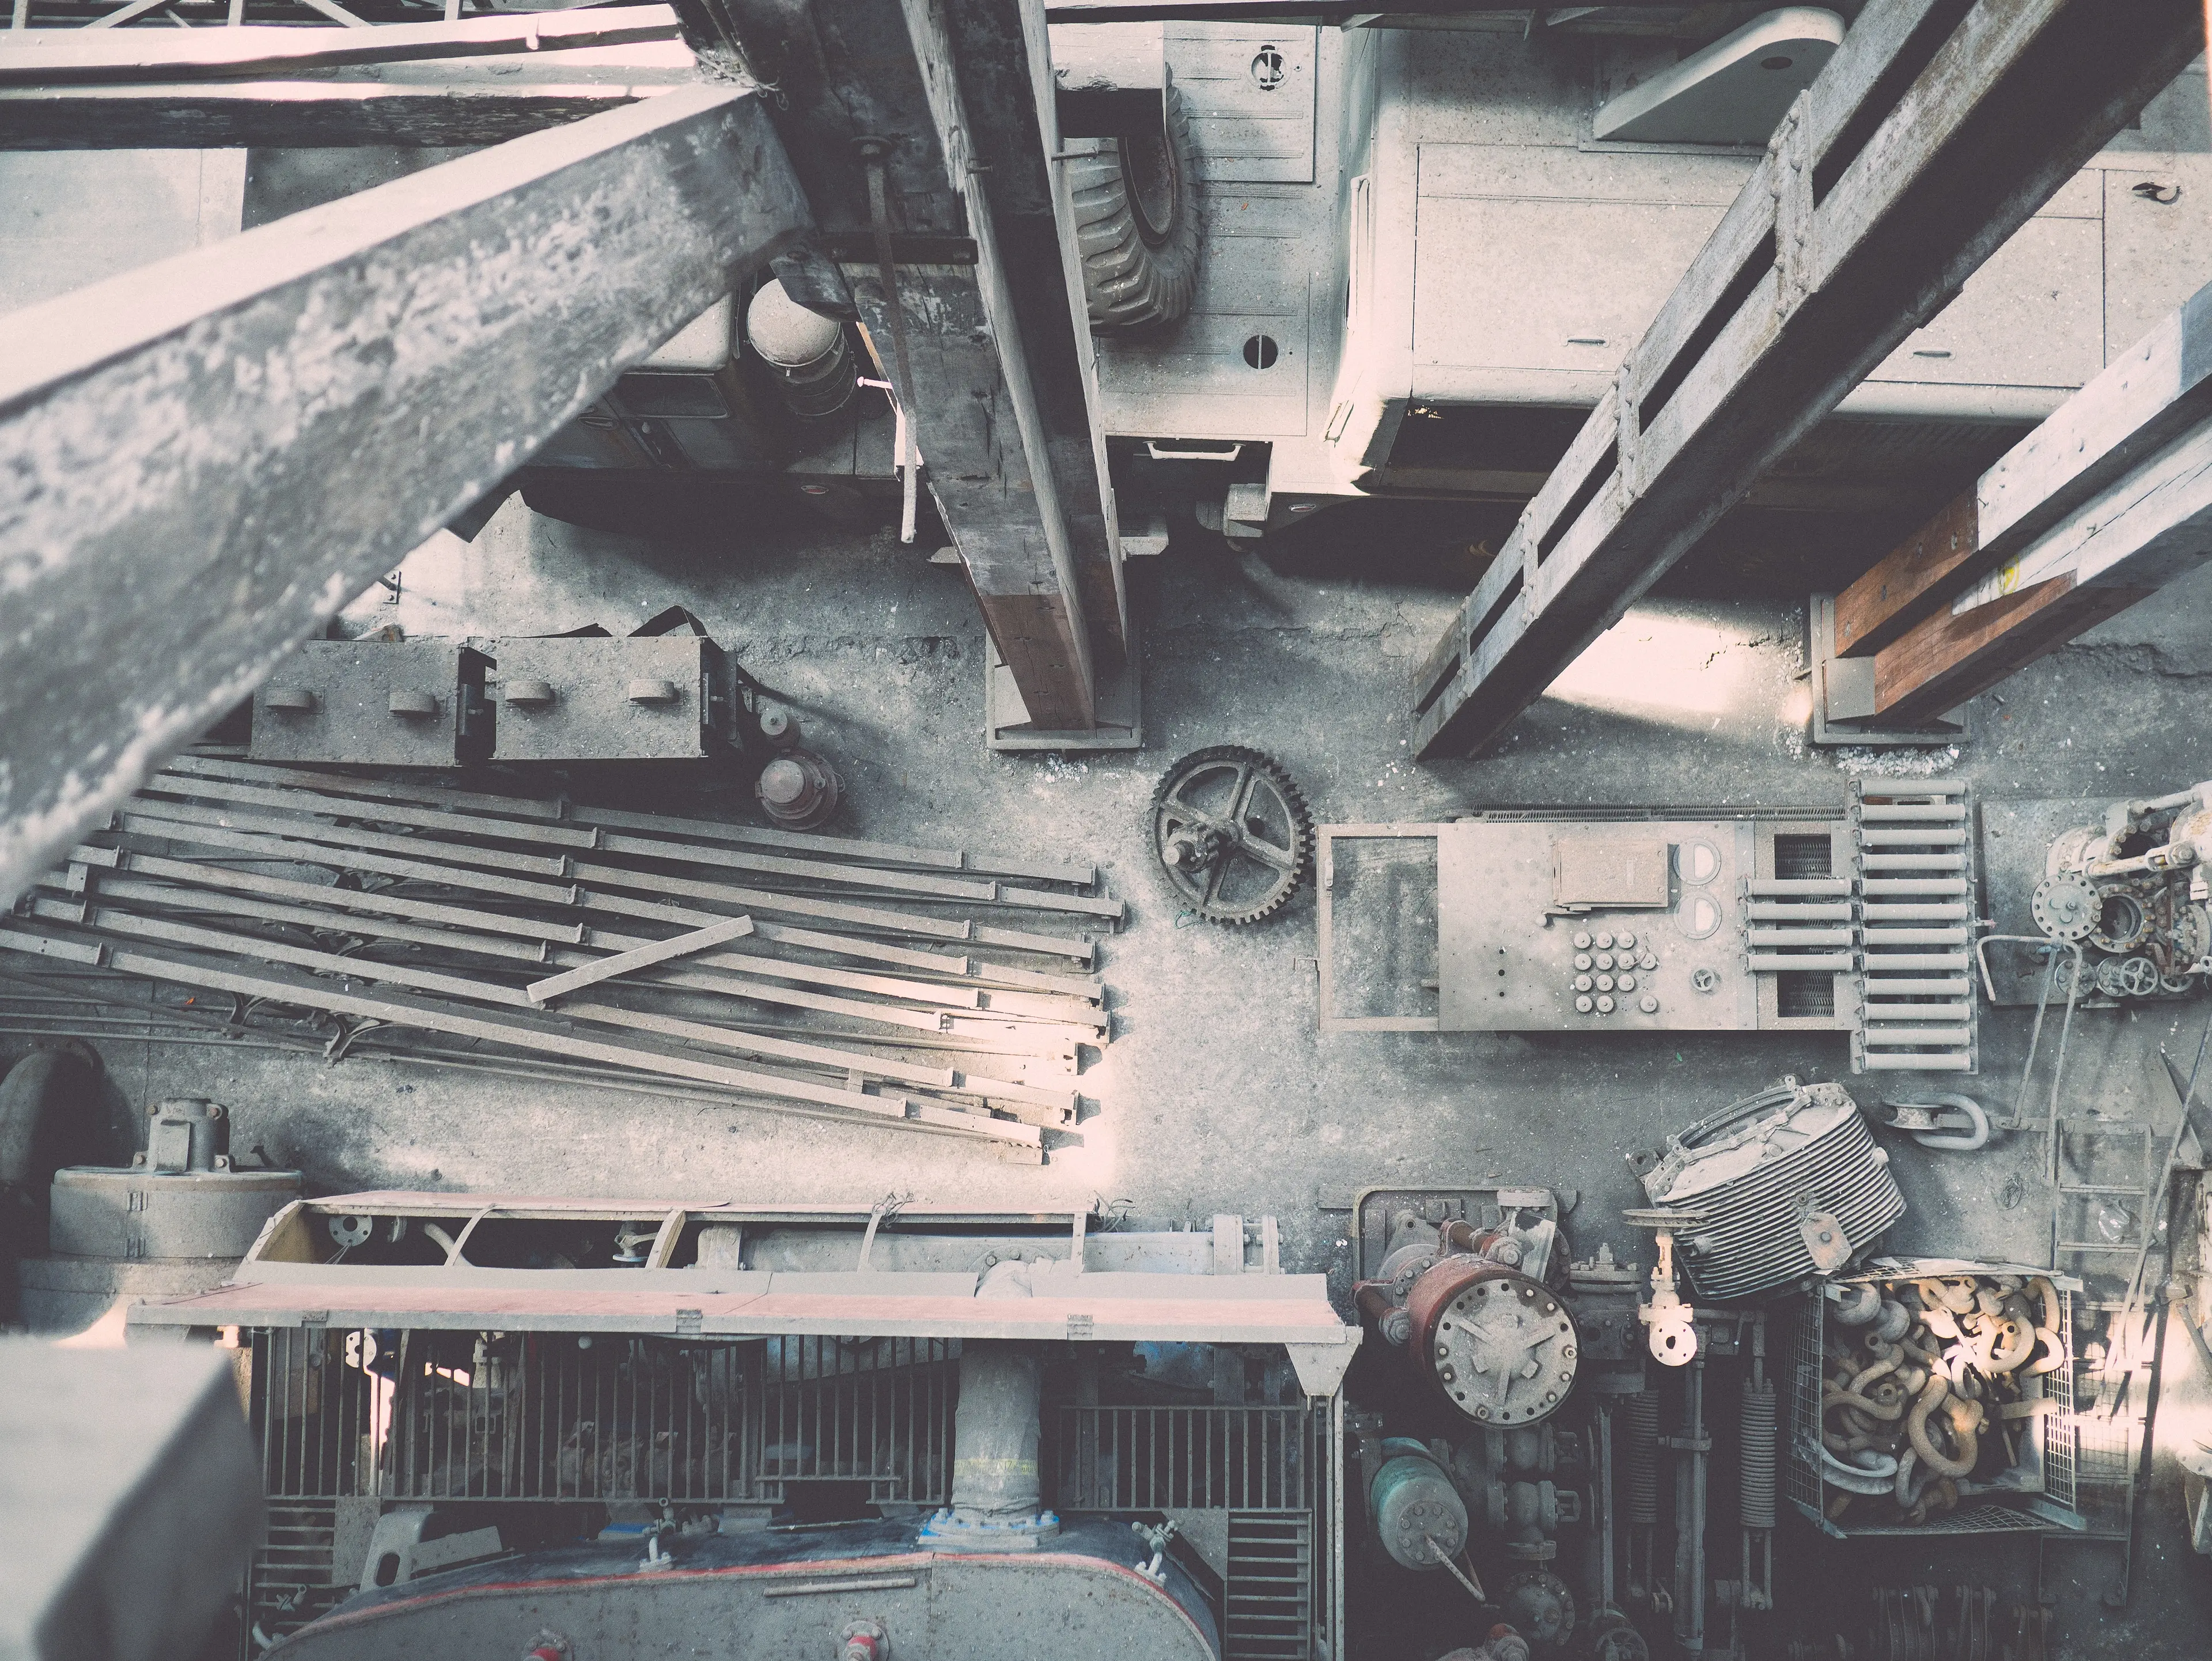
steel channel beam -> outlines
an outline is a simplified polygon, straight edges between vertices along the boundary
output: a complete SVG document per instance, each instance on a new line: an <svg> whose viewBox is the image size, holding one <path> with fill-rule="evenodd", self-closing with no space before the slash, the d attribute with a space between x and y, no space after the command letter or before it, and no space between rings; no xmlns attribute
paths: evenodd
<svg viewBox="0 0 2212 1661"><path fill-rule="evenodd" d="M681 837L804 853L817 853L889 866L899 865L1090 886L1097 879L1097 867L777 830L674 816L637 813L568 803L424 788L417 789L303 769L186 755L174 758L163 771L169 776L279 786L301 796L359 796L452 812L457 810Z"/></svg>
<svg viewBox="0 0 2212 1661"><path fill-rule="evenodd" d="M248 974L118 948L111 944L46 935L12 927L0 927L0 948L114 969L126 974L320 1009L326 1012L687 1079L763 1096L785 1098L900 1123L909 1116L991 1139L1034 1146L1040 1141L1037 1129L952 1109L933 1109L901 1097L877 1097L640 1048L584 1038L524 1018L494 1019L388 992L368 997L313 978L271 968ZM363 964L337 958L342 973L359 973Z"/></svg>
<svg viewBox="0 0 2212 1661"><path fill-rule="evenodd" d="M588 862L577 862L571 873L582 880L672 897L703 899L745 910L799 916L896 933L1057 954L1089 964L1096 954L1091 942L980 927L964 920L947 920L839 902L662 876ZM465 867L421 861L125 811L118 817L120 830L130 836L210 847L317 865L337 871L368 871L564 907L586 903L586 891L576 885L558 885ZM614 897L594 893L588 903L618 910ZM649 911L629 910L627 914L677 918L665 907Z"/></svg>
<svg viewBox="0 0 2212 1661"><path fill-rule="evenodd" d="M1961 10L1927 0L1871 0L1829 64L1778 131L1765 159L1621 371L1620 377L1414 678L1415 753L1425 760L1471 753L1492 741L1902 340L1952 297L1966 278L2203 46L2203 16L2195 0L2147 0L2119 9L2092 0L1979 0Z"/></svg>
<svg viewBox="0 0 2212 1661"><path fill-rule="evenodd" d="M489 149L0 318L0 583L8 602L0 644L0 897L13 897L178 748L234 704L325 619L526 459L629 368L728 290L732 277L791 247L810 223L805 199L753 92L720 85L684 89Z"/></svg>
<svg viewBox="0 0 2212 1661"><path fill-rule="evenodd" d="M722 867L816 884L878 889L885 892L1067 913L1119 921L1127 909L1120 900L1007 886L1000 883L793 858L635 836L526 821L502 823L472 815L398 805L367 808L301 796L300 793L223 782L180 779L163 775L150 781L143 795L205 799L270 807L296 814L379 819L472 837L537 843L676 862ZM276 821L223 815L240 828L283 829L282 833L392 850L418 849L436 857L448 857L431 838L386 837L308 818L285 827ZM562 861L495 854L470 847L465 850L473 862L557 876ZM194 807L175 810L187 816L208 816L216 810Z"/></svg>

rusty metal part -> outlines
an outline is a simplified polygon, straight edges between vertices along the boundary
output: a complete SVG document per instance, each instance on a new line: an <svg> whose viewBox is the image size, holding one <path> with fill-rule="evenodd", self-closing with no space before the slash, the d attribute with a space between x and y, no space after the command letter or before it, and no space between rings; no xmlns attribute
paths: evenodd
<svg viewBox="0 0 2212 1661"><path fill-rule="evenodd" d="M1500 1428L1536 1423L1555 1412L1572 1389L1578 1366L1579 1339L1572 1317L1560 1300L1539 1281L1483 1257L1456 1253L1442 1260L1416 1280L1406 1300L1413 1330L1408 1346L1417 1366L1449 1406L1470 1420Z"/></svg>
<svg viewBox="0 0 2212 1661"><path fill-rule="evenodd" d="M1152 846L1170 887L1184 906L1206 922L1231 925L1255 923L1277 913L1291 900L1311 867L1313 825L1300 788L1279 764L1262 752L1243 746L1224 745L1195 751L1176 763L1156 786L1151 806Z"/></svg>

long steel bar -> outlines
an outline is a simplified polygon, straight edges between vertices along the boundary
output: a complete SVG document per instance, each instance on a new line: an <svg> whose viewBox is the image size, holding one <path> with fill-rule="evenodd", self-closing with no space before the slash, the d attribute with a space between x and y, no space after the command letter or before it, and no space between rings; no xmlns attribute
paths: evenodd
<svg viewBox="0 0 2212 1661"><path fill-rule="evenodd" d="M630 946L606 956L596 956L561 973L531 983L525 990L532 1001L542 1005L586 987L686 956L695 956L752 932L751 917L741 915L708 924L675 937Z"/></svg>
<svg viewBox="0 0 2212 1661"><path fill-rule="evenodd" d="M368 997L306 976L289 976L274 968L251 974L117 948L105 943L52 936L0 925L0 948L115 969L127 974L322 1009L336 1013L617 1065L770 1097L785 1097L898 1123L910 1116L1000 1141L1040 1146L1038 1129L951 1109L931 1108L902 1096L878 1097L637 1047L587 1039L523 1020L485 1019L388 992Z"/></svg>
<svg viewBox="0 0 2212 1661"><path fill-rule="evenodd" d="M1096 955L1090 940L985 928L970 923L779 892L671 878L594 863L576 862L572 875L611 886L731 904L738 909L787 914L944 940L970 941L1064 956L1088 964ZM125 811L118 818L125 834L319 865L336 870L361 870L568 907L581 903L586 891L579 886L542 882L462 867L415 861Z"/></svg>
<svg viewBox="0 0 2212 1661"><path fill-rule="evenodd" d="M1088 887L1097 880L1096 867L791 832L662 814L647 814L529 798L496 796L428 787L412 788L312 770L189 755L173 758L164 771L177 777L267 784L307 794L367 797L450 812L457 810L644 831L836 856L861 861L1021 878Z"/></svg>
<svg viewBox="0 0 2212 1661"><path fill-rule="evenodd" d="M500 824L459 813L395 806L376 809L374 818L459 835L536 843L684 863L723 867L813 883L884 890L887 892L1063 912L1118 920L1126 909L1119 900L1022 888L859 865L844 866L631 836L533 823ZM340 803L322 803L291 792L245 785L158 776L141 794L146 796L203 797L307 814L358 818L369 816ZM215 809L152 804L154 812L176 812L202 823L220 823L386 849L431 849L453 846L428 838L393 838L306 818L290 823L230 813L212 818ZM468 847L467 857L474 862L558 875L559 861L496 854Z"/></svg>
<svg viewBox="0 0 2212 1661"><path fill-rule="evenodd" d="M1780 125L1763 160L1478 587L1416 675L1413 691L1420 757L1469 753L1493 739L1910 332L2203 46L2203 16L2195 0L2153 0L2117 8L2092 0L1871 0L1820 76Z"/></svg>
<svg viewBox="0 0 2212 1661"><path fill-rule="evenodd" d="M450 935L399 924L318 914L315 910L134 883L101 876L97 881L100 899L118 898L318 926L447 946L459 951L585 970L610 962L607 957L460 933ZM675 986L761 1002L823 1011L917 1033L946 1031L945 1014L796 992L735 975L661 970L649 984ZM1018 1054L1060 1055L1075 1042L1103 1043L1103 1016L1095 1025L1013 1023L1004 1029ZM703 952L699 963L760 972L793 967L732 952ZM667 943L635 936L612 935L589 930L593 946L634 952ZM927 997L934 989L890 982L902 989L902 995ZM939 1006L939 1010L974 1009L975 995L969 992L964 1001ZM255 942L238 939L234 949L253 956ZM348 958L367 971L372 959ZM1020 1096L1024 1086L1008 1086L1008 1092ZM713 919L708 928L733 920ZM842 1065L860 1061L848 1053ZM1057 1092L1042 1092L1049 1100L1058 1100Z"/></svg>
<svg viewBox="0 0 2212 1661"><path fill-rule="evenodd" d="M756 268L789 247L811 223L805 197L755 94L723 85L687 88L477 152L0 319L0 574L10 615L0 664L0 897L11 897L177 749L233 706L313 630L526 459L630 367L727 292L732 271Z"/></svg>

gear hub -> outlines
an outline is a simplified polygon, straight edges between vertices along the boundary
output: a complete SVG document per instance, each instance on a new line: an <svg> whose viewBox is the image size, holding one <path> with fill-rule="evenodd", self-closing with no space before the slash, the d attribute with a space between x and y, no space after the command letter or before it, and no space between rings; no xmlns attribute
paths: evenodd
<svg viewBox="0 0 2212 1661"><path fill-rule="evenodd" d="M1153 847L1168 882L1187 910L1207 922L1230 925L1250 924L1277 913L1293 897L1311 866L1313 827L1301 791L1280 764L1260 751L1232 745L1201 749L1176 762L1156 787L1152 804Z"/></svg>

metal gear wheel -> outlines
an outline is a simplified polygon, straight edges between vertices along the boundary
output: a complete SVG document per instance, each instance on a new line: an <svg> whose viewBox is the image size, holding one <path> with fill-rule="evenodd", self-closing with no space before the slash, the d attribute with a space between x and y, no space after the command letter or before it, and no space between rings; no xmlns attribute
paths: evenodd
<svg viewBox="0 0 2212 1661"><path fill-rule="evenodd" d="M1279 764L1262 752L1244 746L1222 745L1199 750L1177 761L1161 779L1152 796L1152 821L1153 848L1169 883L1185 906L1206 921L1231 925L1254 923L1278 912L1294 895L1310 869L1313 846L1312 823L1298 787Z"/></svg>

